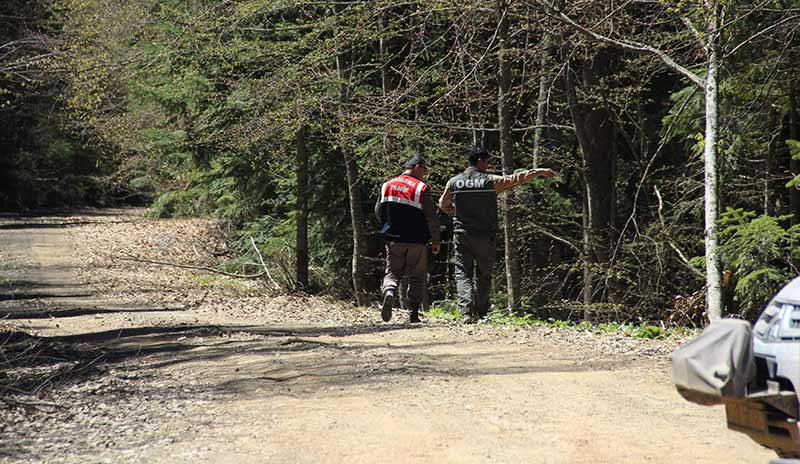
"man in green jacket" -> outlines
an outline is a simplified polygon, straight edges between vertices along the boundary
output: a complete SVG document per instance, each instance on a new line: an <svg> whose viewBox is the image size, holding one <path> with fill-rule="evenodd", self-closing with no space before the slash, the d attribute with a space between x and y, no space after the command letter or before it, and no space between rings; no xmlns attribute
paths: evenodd
<svg viewBox="0 0 800 464"><path fill-rule="evenodd" d="M463 323L472 323L488 315L492 270L495 262L496 246L496 236L498 229L497 194L526 183L537 177L551 177L556 174L550 169L533 169L505 176L498 176L487 173L491 156L484 148L475 148L468 153L469 167L462 173L450 179L439 201L439 208L447 214L453 216L454 229L455 267L456 284L460 309ZM473 278L476 283L473 290Z"/></svg>

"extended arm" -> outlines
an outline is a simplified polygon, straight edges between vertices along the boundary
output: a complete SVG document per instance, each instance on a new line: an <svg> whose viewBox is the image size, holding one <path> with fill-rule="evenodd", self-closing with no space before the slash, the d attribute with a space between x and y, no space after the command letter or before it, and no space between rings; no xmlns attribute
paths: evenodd
<svg viewBox="0 0 800 464"><path fill-rule="evenodd" d="M551 177L555 175L555 172L550 169L534 169L503 176L493 176L494 188L498 194L515 187L529 182L536 177Z"/></svg>

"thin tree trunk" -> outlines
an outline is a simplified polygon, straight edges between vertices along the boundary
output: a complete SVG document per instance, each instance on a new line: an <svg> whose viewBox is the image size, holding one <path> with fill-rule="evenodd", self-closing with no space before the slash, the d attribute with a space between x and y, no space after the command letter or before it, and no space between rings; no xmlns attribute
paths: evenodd
<svg viewBox="0 0 800 464"><path fill-rule="evenodd" d="M707 49L708 57L707 75L705 81L705 105L706 115L704 156L705 160L705 236L706 258L706 294L708 318L712 321L720 319L722 315L721 273L720 268L717 233L718 203L717 136L718 124L718 77L719 63L717 39L719 20L719 13L717 0L708 0L706 4L708 11L711 16L707 27L708 39Z"/></svg>
<svg viewBox="0 0 800 464"><path fill-rule="evenodd" d="M765 161L765 171L763 184L764 208L764 214L772 216L777 214L773 197L773 180L776 169L776 143L777 137L772 135L768 143ZM771 129L774 123L771 120L770 127Z"/></svg>
<svg viewBox="0 0 800 464"><path fill-rule="evenodd" d="M567 100L581 152L584 171L585 196L584 211L586 218L585 230L587 235L584 239L584 257L586 266L608 265L610 244L612 243L612 220L614 212L615 157L613 153L613 141L615 131L609 110L592 102L578 102L576 89L578 84L572 74L572 70L568 69L565 74ZM581 84L587 94L591 94L596 84L605 76L611 74L612 66L610 51L601 49L591 57L583 60L581 68L582 80ZM584 282L585 288L592 288L591 280L595 269L584 270L584 276L589 278L590 282ZM585 291L585 303L591 303L593 299L593 291L589 292Z"/></svg>
<svg viewBox="0 0 800 464"><path fill-rule="evenodd" d="M499 47L498 54L498 117L500 150L502 155L502 163L503 173L507 175L514 173L513 146L513 141L511 129L513 122L513 117L511 87L512 83L511 70L511 65L508 54L509 16L509 6L507 0L497 0L498 30ZM505 268L506 274L509 312L518 310L521 302L521 273L516 231L514 227L515 218L514 203L514 193L511 189L502 198L503 220L505 235Z"/></svg>
<svg viewBox="0 0 800 464"><path fill-rule="evenodd" d="M356 301L359 306L367 306L369 299L366 283L367 268L365 260L366 252L364 215L362 209L361 192L358 184L359 180L358 169L355 156L345 141L345 128L343 119L340 115L340 151L345 165L348 188L349 205L353 238L352 261L352 279ZM344 67L344 60L340 53L336 58L337 73L341 82L339 99L341 107L340 112L344 112L344 107L348 100L347 86L343 83L345 78Z"/></svg>
<svg viewBox="0 0 800 464"><path fill-rule="evenodd" d="M353 233L352 277L357 304L362 307L368 305L369 295L367 290L366 279L367 270L364 258L367 253L365 239L364 215L361 206L361 193L358 184L358 169L355 156L347 147L342 147L342 153L346 168L350 209L351 222Z"/></svg>
<svg viewBox="0 0 800 464"><path fill-rule="evenodd" d="M545 35L544 41L545 45L540 60L540 70L539 89L538 93L536 119L534 133L533 168L538 168L542 152L542 140L544 132L544 126L546 115L547 96L549 87L549 76L547 72L547 59L549 39L549 35Z"/></svg>
<svg viewBox="0 0 800 464"><path fill-rule="evenodd" d="M387 61L387 58L385 38L382 35L379 39L379 53L381 61L381 78L382 96L386 97L389 91L388 86L389 88L388 78L387 74L389 65ZM381 20L381 25L384 26L384 22L385 21Z"/></svg>
<svg viewBox="0 0 800 464"><path fill-rule="evenodd" d="M583 268L582 272L583 286L584 320L588 320L590 316L590 308L593 301L593 271L592 266L594 262L591 243L591 203L590 185L587 179L588 171L583 147L578 137L576 141L581 154L583 187L582 210L582 254ZM572 75L573 72L569 58L569 54L566 47L562 45L560 56L566 60L567 68L564 72L564 82L565 92L573 121L576 128L576 137L579 129L583 126L580 118L581 113L578 107L576 91L576 82Z"/></svg>
<svg viewBox="0 0 800 464"><path fill-rule="evenodd" d="M389 8L380 18L381 28L381 36L379 39L379 52L381 63L381 81L382 93L384 97L397 89L400 84L402 77L393 69L393 65L397 62L397 52L402 49L402 39L397 37L386 38L384 30L391 21L389 15L393 13L393 8ZM393 7L397 9L403 7Z"/></svg>
<svg viewBox="0 0 800 464"><path fill-rule="evenodd" d="M296 206L296 278L297 286L301 289L308 289L309 281L308 213L307 179L308 167L307 126L303 125L297 132L296 137L296 175L297 179Z"/></svg>
<svg viewBox="0 0 800 464"><path fill-rule="evenodd" d="M582 241L582 248L584 265L583 268L583 297L584 309L583 320L590 320L590 310L593 299L593 274L591 253L590 232L590 221L591 213L589 189L589 184L584 181L584 186L582 208L582 224L583 228ZM584 172L585 170L585 161L584 163Z"/></svg>

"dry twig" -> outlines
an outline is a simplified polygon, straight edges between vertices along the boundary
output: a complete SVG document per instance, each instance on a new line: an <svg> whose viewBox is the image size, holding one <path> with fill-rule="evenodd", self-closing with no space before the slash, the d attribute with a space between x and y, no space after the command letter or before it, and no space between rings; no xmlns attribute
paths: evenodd
<svg viewBox="0 0 800 464"><path fill-rule="evenodd" d="M267 273L263 271L256 274L241 274L231 273L205 266L199 266L162 261L143 259L131 256L123 257L116 257L110 256L107 258L114 260L132 261L150 264L160 265L197 270L202 270L235 278L250 279L260 278Z"/></svg>

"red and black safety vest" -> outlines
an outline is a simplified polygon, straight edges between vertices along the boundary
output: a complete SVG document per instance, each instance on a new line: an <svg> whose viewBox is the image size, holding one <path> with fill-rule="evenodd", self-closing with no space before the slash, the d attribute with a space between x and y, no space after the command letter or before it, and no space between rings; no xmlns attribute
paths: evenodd
<svg viewBox="0 0 800 464"><path fill-rule="evenodd" d="M430 194L428 185L415 177L407 175L400 175L383 184L381 190L381 218L383 222L380 232L389 241L409 243L427 243L431 237L425 217L422 201L425 195Z"/></svg>

